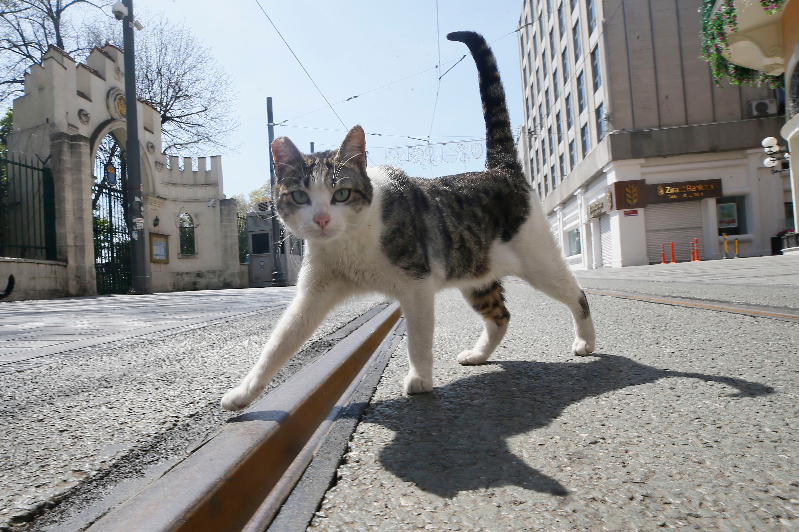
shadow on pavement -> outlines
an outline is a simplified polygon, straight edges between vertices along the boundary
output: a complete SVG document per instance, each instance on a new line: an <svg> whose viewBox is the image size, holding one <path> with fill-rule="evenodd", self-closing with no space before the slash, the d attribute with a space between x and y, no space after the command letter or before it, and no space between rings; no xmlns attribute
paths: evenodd
<svg viewBox="0 0 799 532"><path fill-rule="evenodd" d="M726 384L736 389L729 397L750 397L774 393L773 388L757 383L728 377L664 370L637 363L621 356L598 354L596 359L582 363L553 363L518 361L498 361L485 364L503 367L503 371L471 376L434 389L434 393L374 403L375 415L370 419L396 432L395 439L382 450L379 458L383 466L404 481L411 482L426 491L450 499L460 491L507 485L512 485L555 495L568 495L567 489L557 481L532 468L508 450L506 438L547 426L569 406L589 397L670 377L692 378Z"/></svg>

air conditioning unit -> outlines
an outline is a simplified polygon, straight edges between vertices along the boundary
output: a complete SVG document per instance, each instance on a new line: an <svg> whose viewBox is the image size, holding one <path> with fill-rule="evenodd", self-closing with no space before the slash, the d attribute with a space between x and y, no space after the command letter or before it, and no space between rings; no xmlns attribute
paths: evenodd
<svg viewBox="0 0 799 532"><path fill-rule="evenodd" d="M750 111L752 117L760 117L772 115L777 115L777 99L763 99L761 100L754 100L750 102Z"/></svg>

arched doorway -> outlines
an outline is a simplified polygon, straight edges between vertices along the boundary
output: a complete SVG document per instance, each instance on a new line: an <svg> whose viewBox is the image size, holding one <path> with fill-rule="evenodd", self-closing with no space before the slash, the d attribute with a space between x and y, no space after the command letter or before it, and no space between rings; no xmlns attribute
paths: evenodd
<svg viewBox="0 0 799 532"><path fill-rule="evenodd" d="M127 183L126 161L122 142L111 132L100 142L95 159L92 204L95 266L98 294L127 293L131 287L131 269L130 236L127 225L127 205L125 198Z"/></svg>

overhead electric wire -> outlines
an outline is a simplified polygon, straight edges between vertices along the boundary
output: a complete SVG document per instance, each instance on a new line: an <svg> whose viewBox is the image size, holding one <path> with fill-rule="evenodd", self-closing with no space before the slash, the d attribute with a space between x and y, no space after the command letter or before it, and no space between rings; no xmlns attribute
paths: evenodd
<svg viewBox="0 0 799 532"><path fill-rule="evenodd" d="M274 23L261 5L259 0L255 0L257 4L275 30L286 45L301 67L325 101L331 110L339 120L344 127L347 128L347 126L336 112L333 107L323 93L299 59L285 39L279 31Z"/></svg>

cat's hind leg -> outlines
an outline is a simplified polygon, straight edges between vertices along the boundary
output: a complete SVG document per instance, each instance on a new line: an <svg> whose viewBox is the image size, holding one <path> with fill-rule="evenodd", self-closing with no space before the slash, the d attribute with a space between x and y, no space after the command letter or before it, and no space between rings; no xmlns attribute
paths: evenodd
<svg viewBox="0 0 799 532"><path fill-rule="evenodd" d="M473 348L462 352L458 356L458 362L463 365L472 365L484 363L491 355L501 341L507 331L510 315L505 306L502 285L498 280L485 287L478 289L462 289L461 291L464 297L474 310L483 316L484 323L484 330Z"/></svg>
<svg viewBox="0 0 799 532"><path fill-rule="evenodd" d="M595 331L587 299L584 292L580 287L571 271L560 256L554 257L550 256L546 262L543 260L539 261L537 267L522 277L535 288L550 297L565 304L571 312L574 324L575 338L572 348L575 355L584 356L591 354L595 347Z"/></svg>

